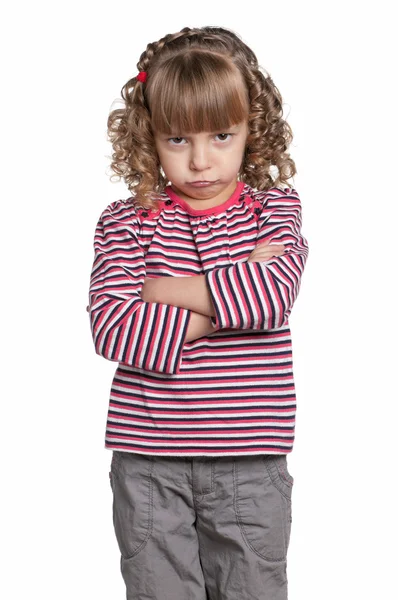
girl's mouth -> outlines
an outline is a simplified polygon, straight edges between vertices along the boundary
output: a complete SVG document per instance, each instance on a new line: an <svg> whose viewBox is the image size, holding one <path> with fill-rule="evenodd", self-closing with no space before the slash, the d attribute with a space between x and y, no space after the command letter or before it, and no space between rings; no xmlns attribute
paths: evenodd
<svg viewBox="0 0 398 600"><path fill-rule="evenodd" d="M207 181L195 181L197 182L192 182L188 184L195 187L205 187L213 185L218 182L216 181L211 181L213 182Z"/></svg>

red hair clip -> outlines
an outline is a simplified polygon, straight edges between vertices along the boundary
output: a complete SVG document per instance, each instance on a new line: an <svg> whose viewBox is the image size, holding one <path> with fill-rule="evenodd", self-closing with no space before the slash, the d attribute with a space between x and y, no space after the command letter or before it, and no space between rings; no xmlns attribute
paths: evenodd
<svg viewBox="0 0 398 600"><path fill-rule="evenodd" d="M140 71L137 76L137 80L142 81L140 82L145 83L147 79L147 72L145 71Z"/></svg>

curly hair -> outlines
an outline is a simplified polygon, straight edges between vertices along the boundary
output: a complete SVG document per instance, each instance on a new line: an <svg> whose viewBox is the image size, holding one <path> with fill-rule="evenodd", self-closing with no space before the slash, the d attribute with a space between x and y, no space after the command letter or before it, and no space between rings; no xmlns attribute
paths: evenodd
<svg viewBox="0 0 398 600"><path fill-rule="evenodd" d="M125 107L111 111L108 118L108 138L113 148L111 167L119 181L122 176L136 204L155 210L161 193L169 182L164 176L155 146L154 131L169 134L176 131L196 133L202 131L223 131L247 118L249 132L238 179L259 190L268 190L271 186L282 187L297 173L295 165L287 150L293 138L291 127L282 117L282 97L268 73L264 76L253 51L233 32L224 28L207 26L200 28L184 28L179 32L167 35L158 41L148 44L137 64L138 71L147 71L147 80L144 84L134 76L124 85L121 92ZM274 180L271 174L272 167L277 167L278 175Z"/></svg>

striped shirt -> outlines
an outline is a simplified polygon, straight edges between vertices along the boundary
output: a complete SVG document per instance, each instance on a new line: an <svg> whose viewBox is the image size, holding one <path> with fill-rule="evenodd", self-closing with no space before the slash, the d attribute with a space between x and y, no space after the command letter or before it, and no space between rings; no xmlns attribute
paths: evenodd
<svg viewBox="0 0 398 600"><path fill-rule="evenodd" d="M193 208L168 186L162 194L158 210L135 208L131 199L114 201L102 212L96 228L89 298L90 323L96 353L118 363L111 387L104 448L145 454L170 456L284 454L291 452L294 442L296 399L293 371L291 336L288 319L298 294L308 253L308 243L301 233L302 215L300 197L294 188L272 188L267 191L258 191L243 182L238 182L234 194L220 206L198 210ZM204 274L217 315L210 319L216 331L184 344L192 310L165 304L146 302L139 296L145 277L188 277ZM285 245L284 254L261 262L246 262L257 243L266 240Z"/></svg>

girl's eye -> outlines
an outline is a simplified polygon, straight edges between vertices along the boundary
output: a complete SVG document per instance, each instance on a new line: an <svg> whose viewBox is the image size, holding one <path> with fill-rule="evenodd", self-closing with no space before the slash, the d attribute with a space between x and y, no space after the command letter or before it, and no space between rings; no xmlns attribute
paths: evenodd
<svg viewBox="0 0 398 600"><path fill-rule="evenodd" d="M173 138L168 138L170 139L167 141L171 142L177 140L177 143L172 143L172 145L184 145L180 143L180 141L186 139L182 137L175 137Z"/></svg>
<svg viewBox="0 0 398 600"><path fill-rule="evenodd" d="M233 135L232 134L226 133L220 133L219 135L218 133L216 137L229 136ZM219 140L223 142L227 141L228 140L224 138L224 139Z"/></svg>

